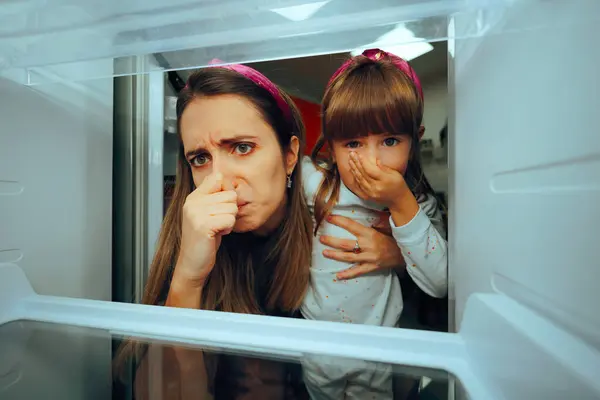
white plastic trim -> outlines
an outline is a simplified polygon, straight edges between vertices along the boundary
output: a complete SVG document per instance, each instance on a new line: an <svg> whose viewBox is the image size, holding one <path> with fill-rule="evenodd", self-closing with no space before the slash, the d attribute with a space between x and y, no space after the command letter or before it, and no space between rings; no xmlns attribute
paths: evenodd
<svg viewBox="0 0 600 400"><path fill-rule="evenodd" d="M322 322L120 303L36 295L21 270L13 264L0 264L0 323L21 320L28 320L108 330L115 335L148 338L154 341L186 344L193 346L242 350L265 357L284 356L299 357L308 353L344 358L351 358L409 366L441 369L453 375L472 399L507 399L554 398L558 395L584 399L600 398L600 382L596 379L600 366L600 352L579 338L532 310L501 294L474 294L469 298L460 332L456 334Z"/></svg>
<svg viewBox="0 0 600 400"><path fill-rule="evenodd" d="M458 378L473 398L489 398L468 365L465 343L458 334L452 334L323 322L163 307L36 295L27 284L25 277L16 265L0 265L1 323L19 320L29 320L108 330L119 334L150 338L161 338L165 341L249 351L264 355L284 355L299 356L304 353L309 353L390 363L411 366L442 369ZM4 291L12 286L12 291Z"/></svg>
<svg viewBox="0 0 600 400"><path fill-rule="evenodd" d="M0 263L0 325L16 320L22 319L23 312L22 308L24 304L22 300L29 297L37 297L24 273L16 264Z"/></svg>

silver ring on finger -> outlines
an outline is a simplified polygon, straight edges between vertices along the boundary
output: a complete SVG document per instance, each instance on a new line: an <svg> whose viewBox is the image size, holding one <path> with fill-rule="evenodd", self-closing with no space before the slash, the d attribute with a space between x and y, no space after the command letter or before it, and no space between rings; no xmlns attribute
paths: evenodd
<svg viewBox="0 0 600 400"><path fill-rule="evenodd" d="M361 252L361 248L359 244L358 240L356 240L355 245L352 251L353 251L353 253L357 254Z"/></svg>

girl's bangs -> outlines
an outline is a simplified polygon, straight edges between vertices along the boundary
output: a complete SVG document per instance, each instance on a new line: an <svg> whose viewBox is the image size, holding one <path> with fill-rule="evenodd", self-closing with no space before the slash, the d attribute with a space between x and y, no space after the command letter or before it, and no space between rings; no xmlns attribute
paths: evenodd
<svg viewBox="0 0 600 400"><path fill-rule="evenodd" d="M370 134L407 134L412 136L417 134L422 116L422 103L411 81L392 65L390 70L375 64L360 66L334 83L326 93L324 101L324 135L327 140L351 139L366 136Z"/></svg>

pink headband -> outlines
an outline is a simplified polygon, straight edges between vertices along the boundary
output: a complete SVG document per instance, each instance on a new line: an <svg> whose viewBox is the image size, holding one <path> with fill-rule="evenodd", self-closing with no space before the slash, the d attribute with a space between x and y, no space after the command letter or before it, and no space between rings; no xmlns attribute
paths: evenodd
<svg viewBox="0 0 600 400"><path fill-rule="evenodd" d="M368 49L363 52L362 55L374 61L379 61L382 57L387 56L393 64L410 78L417 89L422 99L423 99L423 93L420 81L413 68L403 59L391 53L389 53L379 49ZM330 79L327 86L330 86L334 79L344 71L355 61L355 57L352 57L343 64L333 75Z"/></svg>
<svg viewBox="0 0 600 400"><path fill-rule="evenodd" d="M224 62L214 58L209 64L210 64L208 68L221 68L234 71L242 75L253 82L257 85L267 90L275 100L278 106L284 115L285 118L289 120L291 113L289 105L283 98L274 83L261 73L250 67L240 64L218 65L213 64L223 64ZM189 87L187 82L185 88Z"/></svg>

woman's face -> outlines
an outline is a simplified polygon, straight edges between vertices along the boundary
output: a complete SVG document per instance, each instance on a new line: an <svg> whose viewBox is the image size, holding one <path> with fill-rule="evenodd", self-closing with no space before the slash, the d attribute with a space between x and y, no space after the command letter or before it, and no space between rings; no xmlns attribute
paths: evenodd
<svg viewBox="0 0 600 400"><path fill-rule="evenodd" d="M279 144L275 131L263 118L251 102L240 96L232 95L221 95L194 99L185 109L181 117L180 125L185 157L191 169L194 183L197 188L209 174L220 172L224 178L224 190L233 190L237 192L239 209L236 223L234 227L235 232L255 232L259 234L268 234L280 224L285 212L287 175L292 173L298 158L299 141L294 136L288 149L284 153Z"/></svg>
<svg viewBox="0 0 600 400"><path fill-rule="evenodd" d="M350 168L349 159L350 153L353 152L360 154L364 159L369 159L374 163L378 160L383 165L398 171L404 175L410 157L411 143L410 135L372 134L364 137L342 140L334 140L332 144L332 150L342 182L352 191L356 193L357 186Z"/></svg>

